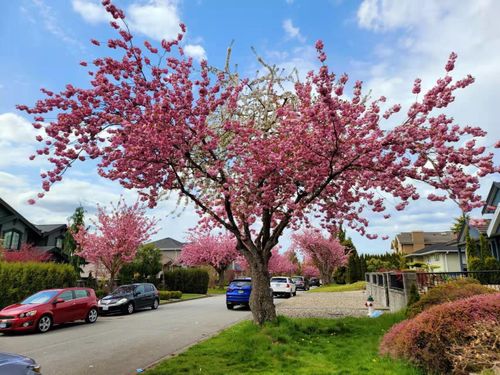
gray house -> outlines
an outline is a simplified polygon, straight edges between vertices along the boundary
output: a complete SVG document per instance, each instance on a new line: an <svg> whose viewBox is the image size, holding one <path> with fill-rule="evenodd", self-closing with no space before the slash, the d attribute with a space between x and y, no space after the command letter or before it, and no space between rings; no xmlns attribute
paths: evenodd
<svg viewBox="0 0 500 375"><path fill-rule="evenodd" d="M66 224L53 224L37 225L30 222L0 197L0 239L3 240L3 247L10 251L18 251L24 243L29 243L46 252L51 252L57 248L61 249L64 237L67 230Z"/></svg>
<svg viewBox="0 0 500 375"><path fill-rule="evenodd" d="M163 270L166 271L170 270L176 266L177 266L177 260L180 255L182 247L186 244L169 237L168 237L149 243L161 250L162 258Z"/></svg>
<svg viewBox="0 0 500 375"><path fill-rule="evenodd" d="M465 225L459 234L458 241L458 246L460 261L462 266L462 270L466 270L467 266L466 251L466 235L468 231L471 238L478 240L481 234L486 237L492 256L500 262L500 182L494 182L491 187L484 206L482 210L483 218L483 223L472 225L469 222L466 229Z"/></svg>

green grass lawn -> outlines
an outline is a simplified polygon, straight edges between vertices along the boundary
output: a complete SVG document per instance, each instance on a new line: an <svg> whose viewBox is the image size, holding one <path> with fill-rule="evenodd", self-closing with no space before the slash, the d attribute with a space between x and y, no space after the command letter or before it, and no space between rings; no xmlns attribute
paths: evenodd
<svg viewBox="0 0 500 375"><path fill-rule="evenodd" d="M384 332L395 323L403 319L403 314L385 314L378 318L308 319L294 319L279 317L278 322L266 324L262 329L248 321L235 325L216 336L192 347L178 356L163 362L154 368L147 371L147 375L174 374L304 374L319 375L324 374L341 375L370 374L391 375L422 374L419 370L404 362L378 356L378 343Z"/></svg>
<svg viewBox="0 0 500 375"><path fill-rule="evenodd" d="M200 298L208 296L204 294L187 293L183 293L181 299L182 300L187 300Z"/></svg>
<svg viewBox="0 0 500 375"><path fill-rule="evenodd" d="M366 282L364 281L360 281L350 284L334 284L323 286L321 286L317 288L312 289L308 292L342 292L349 291L364 290L366 286Z"/></svg>
<svg viewBox="0 0 500 375"><path fill-rule="evenodd" d="M207 294L211 295L218 294L225 294L226 292L226 288L209 288Z"/></svg>

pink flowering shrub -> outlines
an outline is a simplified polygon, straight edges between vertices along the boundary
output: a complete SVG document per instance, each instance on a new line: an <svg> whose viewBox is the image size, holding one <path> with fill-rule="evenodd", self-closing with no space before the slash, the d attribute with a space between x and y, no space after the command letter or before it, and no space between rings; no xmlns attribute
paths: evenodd
<svg viewBox="0 0 500 375"><path fill-rule="evenodd" d="M454 367L456 362L449 349L453 346L456 354L458 347L466 347L479 337L474 327L482 322L492 328L500 326L500 293L475 296L460 300L435 306L421 313L412 319L401 322L393 326L383 338L380 345L380 354L405 359L423 368L430 373L446 374L455 373L461 373Z"/></svg>
<svg viewBox="0 0 500 375"><path fill-rule="evenodd" d="M48 254L37 248L33 245L28 243L23 243L19 251L10 251L0 248L0 260L7 262L45 262L50 260L51 258L50 254Z"/></svg>
<svg viewBox="0 0 500 375"><path fill-rule="evenodd" d="M433 306L448 302L466 298L481 294L494 293L494 290L480 284L477 280L469 278L460 279L441 284L431 289L419 299L420 300L408 307L406 312L408 317L413 317L425 310Z"/></svg>

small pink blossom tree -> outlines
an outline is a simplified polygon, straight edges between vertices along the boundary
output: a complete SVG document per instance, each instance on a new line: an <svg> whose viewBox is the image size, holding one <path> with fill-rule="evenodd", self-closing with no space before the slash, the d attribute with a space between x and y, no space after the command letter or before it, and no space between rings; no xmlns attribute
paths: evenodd
<svg viewBox="0 0 500 375"><path fill-rule="evenodd" d="M302 275L309 279L313 277L319 278L320 276L320 274L318 268L313 265L314 264L304 262L302 265Z"/></svg>
<svg viewBox="0 0 500 375"><path fill-rule="evenodd" d="M296 273L298 268L296 264L292 262L290 251L288 251L282 254L278 252L277 248L273 249L271 258L269 261L269 271L273 276L284 275L292 276L292 274Z"/></svg>
<svg viewBox="0 0 500 375"><path fill-rule="evenodd" d="M110 210L99 206L97 208L97 220L92 222L95 228L92 232L83 227L79 228L78 232L72 234L80 250L76 254L88 261L104 266L109 274L110 280L109 287L112 289L115 285L115 278L123 265L133 261L140 245L149 239L152 234L156 233L155 228L157 221L146 217L144 208L137 202L132 205L128 206L122 198L115 207L113 204Z"/></svg>
<svg viewBox="0 0 500 375"><path fill-rule="evenodd" d="M305 258L304 263L315 267L319 271L323 284L330 284L333 273L337 268L346 265L348 261L349 253L346 254L344 246L342 246L337 238L333 236L327 237L323 236L319 230L309 229L301 233L297 233L292 236L294 243L298 250L302 252Z"/></svg>
<svg viewBox="0 0 500 375"><path fill-rule="evenodd" d="M193 266L208 265L214 268L218 275L218 285L221 289L224 285L224 273L234 260L238 257L239 253L236 249L236 240L232 235L228 234L213 235L196 233L190 236L187 243L182 249L179 261L182 264Z"/></svg>
<svg viewBox="0 0 500 375"><path fill-rule="evenodd" d="M76 161L99 159L98 170L103 177L118 181L126 188L139 190L153 207L167 191L175 191L195 204L207 229L224 228L236 238L237 248L249 264L253 279L253 288L250 303L255 322L259 324L276 318L275 306L268 292L270 275L267 266L285 228L297 229L314 214L320 217L323 225L333 232L343 223L369 238L378 237L368 231L367 210L383 214L387 197L397 201L396 209L402 210L412 201L420 198L416 182L425 182L434 189L426 198L436 201L452 198L465 212L481 205L479 178L499 170L493 162L493 154L475 142L486 134L481 128L460 125L439 111L452 103L457 92L473 83L473 76L454 81L451 76L457 57L453 52L445 67L445 74L427 92L422 92L420 79L415 80L412 91L416 98L397 125L388 130L383 122L403 109L398 103L384 108L386 97L373 100L363 95L362 82L355 81L352 93L346 94L348 75L337 76L326 63L327 58L322 41L316 43L319 67L299 82L260 60L266 69L255 80L230 72L229 60L223 69L211 68L205 60L196 68L192 59L185 56L181 45L186 26L176 39L154 46L146 40L143 48L129 31L124 13L108 0L102 4L114 19L111 24L119 36L107 41L108 54L91 62L80 62L90 76L90 87L79 88L69 84L60 94L42 88L47 97L31 108L22 104L17 108L35 116L33 127L45 129L46 137L39 135L36 139L43 144L31 158L47 156L54 169L42 173L42 189L47 192ZM96 48L103 48L100 41L92 40ZM44 116L56 118L47 123Z"/></svg>

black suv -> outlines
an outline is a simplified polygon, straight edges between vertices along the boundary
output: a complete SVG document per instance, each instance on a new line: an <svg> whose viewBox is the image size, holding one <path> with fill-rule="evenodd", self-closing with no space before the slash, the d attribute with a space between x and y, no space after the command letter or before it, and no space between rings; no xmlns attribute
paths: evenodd
<svg viewBox="0 0 500 375"><path fill-rule="evenodd" d="M128 314L132 314L136 310L146 308L158 309L159 303L159 294L155 286L149 283L134 283L136 284L123 285L114 290L112 293L99 300L98 305L100 315L101 314L105 314L119 312Z"/></svg>

